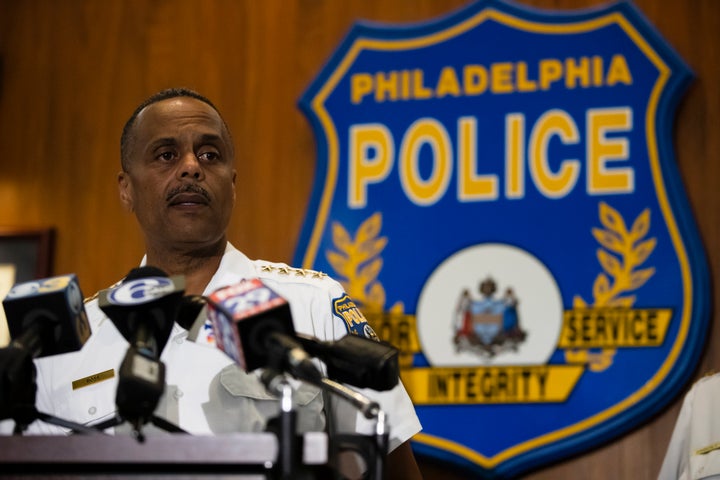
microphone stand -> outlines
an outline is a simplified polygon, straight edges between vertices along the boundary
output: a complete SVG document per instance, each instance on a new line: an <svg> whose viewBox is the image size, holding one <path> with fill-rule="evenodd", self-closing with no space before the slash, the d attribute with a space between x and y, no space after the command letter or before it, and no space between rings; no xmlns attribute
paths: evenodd
<svg viewBox="0 0 720 480"><path fill-rule="evenodd" d="M297 413L293 407L293 389L283 373L273 368L265 369L260 378L270 392L277 394L281 397L281 409L279 417L279 429L276 433L279 441L278 452L278 459L276 463L276 477L284 480L288 480L300 478L301 456L301 445L300 438L296 433ZM302 472L304 476L307 472Z"/></svg>
<svg viewBox="0 0 720 480"><path fill-rule="evenodd" d="M148 416L147 421L128 419L118 414L114 417L99 423L93 424L90 428L95 429L100 431L120 425L126 422L130 423L133 427L133 435L137 438L140 443L144 442L145 437L141 430L142 424L149 422L157 427L170 433L176 433L189 434L189 432L159 416L152 414Z"/></svg>
<svg viewBox="0 0 720 480"><path fill-rule="evenodd" d="M145 438L141 427L148 422L170 433L189 433L168 421L154 414L155 410L164 391L165 368L163 362L156 358L149 349L131 345L128 349L119 369L119 379L116 394L116 404L119 411L115 417L94 425L92 427L102 430L120 425L126 421L133 426L133 434L140 443L144 442Z"/></svg>
<svg viewBox="0 0 720 480"><path fill-rule="evenodd" d="M324 377L319 386L328 392L336 394L353 405L368 419L375 419L375 431L371 441L366 436L355 434L340 434L337 442L330 442L334 454L340 450L340 446L344 444L348 447L357 451L365 460L370 474L369 479L382 480L384 468L385 458L388 452L389 438L386 413L381 409L378 403L340 383Z"/></svg>
<svg viewBox="0 0 720 480"><path fill-rule="evenodd" d="M383 476L385 458L388 452L388 439L387 416L378 403L340 383L324 377L319 380L299 378L324 390L337 395L351 404L368 419L375 419L375 432L370 441L366 435L350 434L339 434L336 439L330 439L329 447L332 452L331 458L334 458L342 445L357 451L364 459L368 467L369 479L382 480ZM282 480L298 478L295 467L300 461L299 445L295 433L296 412L292 409L292 388L282 373L270 367L262 372L261 379L268 390L281 397L280 429L279 436L280 442L279 461Z"/></svg>
<svg viewBox="0 0 720 480"><path fill-rule="evenodd" d="M37 388L36 381L36 368L33 361L33 356L39 345L35 342L28 342L32 335L24 334L21 338L15 341L9 346L0 349L0 420L11 419L15 422L13 435L22 435L29 425L37 420L65 428L71 429L74 433L102 433L96 429L60 418L37 410L35 406Z"/></svg>
<svg viewBox="0 0 720 480"><path fill-rule="evenodd" d="M80 434L99 434L106 435L102 431L96 428L70 421L42 412L35 410L36 419L46 422L46 423L70 429L73 433Z"/></svg>

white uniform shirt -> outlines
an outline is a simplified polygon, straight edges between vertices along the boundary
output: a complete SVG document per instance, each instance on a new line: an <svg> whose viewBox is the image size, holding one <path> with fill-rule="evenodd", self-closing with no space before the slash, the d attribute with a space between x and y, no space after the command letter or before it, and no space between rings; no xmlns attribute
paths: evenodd
<svg viewBox="0 0 720 480"><path fill-rule="evenodd" d="M248 375L238 367L204 335L200 335L196 342L187 341L187 331L175 324L161 356L166 368L166 389L155 414L195 435L263 431L267 419L276 415L279 410L279 401L266 392L255 371ZM38 393L36 405L39 411L80 424L94 424L114 417L116 411L115 398L118 368L128 348L128 343L99 308L96 299L85 304L93 333L80 351L35 360L38 370ZM203 294L208 295L219 288L237 283L242 279L258 277L289 302L296 331L323 340L337 339L347 334L348 329L343 319L333 313L333 300L345 295L341 286L337 281L313 272L291 268L283 264L251 260L228 243L219 268ZM420 424L404 386L400 383L393 390L385 392L359 390L378 402L387 416L390 432L390 450L394 449L420 430ZM315 387L300 385L294 397L298 406L298 428L302 431L323 430L324 424L322 396ZM333 401L335 428L339 431L372 434L375 422L366 419L343 400ZM53 434L67 432L60 428L36 420L27 433ZM73 381L87 378L114 369L114 377L74 389ZM149 424L143 431L153 430Z"/></svg>
<svg viewBox="0 0 720 480"><path fill-rule="evenodd" d="M675 480L720 479L720 373L699 379L686 394L667 450L659 476L659 480Z"/></svg>

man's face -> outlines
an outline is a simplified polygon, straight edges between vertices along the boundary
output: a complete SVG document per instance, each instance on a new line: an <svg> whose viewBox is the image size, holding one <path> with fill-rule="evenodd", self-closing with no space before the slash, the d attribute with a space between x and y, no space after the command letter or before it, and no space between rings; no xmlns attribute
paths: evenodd
<svg viewBox="0 0 720 480"><path fill-rule="evenodd" d="M204 102L188 97L177 97L152 104L142 110L135 121L129 146L128 171L118 174L121 201L127 209L134 212L143 231L149 248L179 250L201 248L223 242L235 199L235 183L236 174L230 138L218 113Z"/></svg>

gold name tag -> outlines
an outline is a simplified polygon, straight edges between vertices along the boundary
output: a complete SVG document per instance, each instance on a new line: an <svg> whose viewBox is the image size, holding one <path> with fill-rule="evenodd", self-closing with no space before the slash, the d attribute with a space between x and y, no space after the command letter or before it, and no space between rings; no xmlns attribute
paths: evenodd
<svg viewBox="0 0 720 480"><path fill-rule="evenodd" d="M72 386L73 390L85 387L115 377L114 369L104 371L79 379L72 382Z"/></svg>

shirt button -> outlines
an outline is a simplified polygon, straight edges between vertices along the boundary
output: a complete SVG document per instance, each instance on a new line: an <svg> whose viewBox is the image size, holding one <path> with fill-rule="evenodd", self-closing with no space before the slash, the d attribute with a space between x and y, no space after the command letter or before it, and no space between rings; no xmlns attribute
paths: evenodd
<svg viewBox="0 0 720 480"><path fill-rule="evenodd" d="M93 406L88 409L88 413L91 415L93 415L95 414L97 410L96 407Z"/></svg>
<svg viewBox="0 0 720 480"><path fill-rule="evenodd" d="M174 392L173 397L174 395L175 399L179 399L183 396L183 392L180 389L176 389Z"/></svg>
<svg viewBox="0 0 720 480"><path fill-rule="evenodd" d="M184 340L183 336L177 336L174 340L176 344L182 344Z"/></svg>

